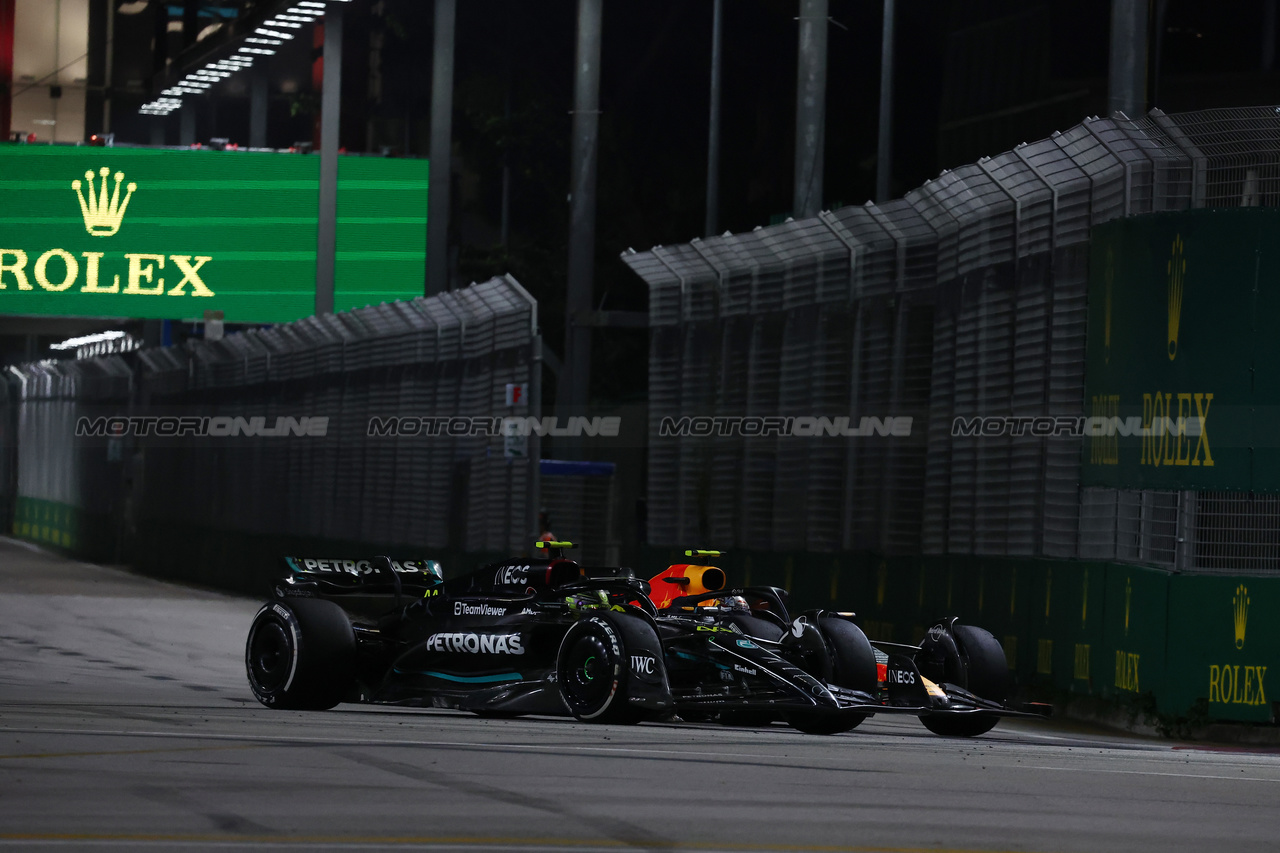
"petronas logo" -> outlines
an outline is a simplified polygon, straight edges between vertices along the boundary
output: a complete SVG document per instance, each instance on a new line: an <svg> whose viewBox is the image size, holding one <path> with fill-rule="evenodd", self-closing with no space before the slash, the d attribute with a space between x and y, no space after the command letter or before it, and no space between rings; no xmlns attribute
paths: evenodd
<svg viewBox="0 0 1280 853"><path fill-rule="evenodd" d="M1233 605L1235 640L1236 649L1242 649L1245 640L1248 610L1250 602L1247 587L1239 585L1233 598Z"/></svg>
<svg viewBox="0 0 1280 853"><path fill-rule="evenodd" d="M1175 236L1172 246L1171 256L1167 264L1168 286L1168 356L1171 361L1176 358L1184 291L1186 268L1187 264L1184 255L1184 244L1179 234Z"/></svg>
<svg viewBox="0 0 1280 853"><path fill-rule="evenodd" d="M86 231L91 235L97 237L109 237L117 233L122 223L130 199L138 184L131 182L127 184L124 199L120 198L121 186L125 176L123 172L115 172L114 191L109 194L108 177L111 169L104 166L99 171L101 182L100 192L95 196L94 183L94 172L85 171L88 192L87 196L82 190L82 182L78 179L72 181L71 186L78 196Z"/></svg>

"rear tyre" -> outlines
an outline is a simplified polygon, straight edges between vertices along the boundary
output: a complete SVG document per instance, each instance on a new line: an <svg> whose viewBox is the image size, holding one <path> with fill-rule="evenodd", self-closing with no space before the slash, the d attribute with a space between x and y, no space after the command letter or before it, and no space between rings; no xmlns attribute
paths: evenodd
<svg viewBox="0 0 1280 853"><path fill-rule="evenodd" d="M606 619L591 617L577 622L566 632L557 657L557 679L562 699L572 715L580 721L598 723L634 724L642 719L643 713L627 705L628 683L630 673L626 648L620 631Z"/></svg>
<svg viewBox="0 0 1280 853"><path fill-rule="evenodd" d="M319 599L294 599L265 604L255 617L246 642L246 670L251 689L258 700L268 708L297 710L327 710L345 700L355 688L355 641L349 618L337 604Z"/></svg>

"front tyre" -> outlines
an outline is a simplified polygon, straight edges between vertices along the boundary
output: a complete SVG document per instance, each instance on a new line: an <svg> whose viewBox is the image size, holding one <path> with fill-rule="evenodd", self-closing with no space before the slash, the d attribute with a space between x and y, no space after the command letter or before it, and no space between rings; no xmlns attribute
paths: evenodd
<svg viewBox="0 0 1280 853"><path fill-rule="evenodd" d="M625 644L618 628L604 618L590 617L576 623L566 632L557 657L557 679L562 699L572 715L580 721L588 722L632 724L640 720L640 712L627 706L628 681L630 674Z"/></svg>
<svg viewBox="0 0 1280 853"><path fill-rule="evenodd" d="M253 620L246 643L246 670L251 690L262 704L271 708L297 710L327 710L345 700L355 685L355 641L349 618L337 604L319 599L295 599L272 602L263 606Z"/></svg>
<svg viewBox="0 0 1280 853"><path fill-rule="evenodd" d="M876 660L874 651L864 632L856 625L841 618L825 616L819 619L819 625L829 651L831 663L830 682L839 686L876 695L878 688Z"/></svg>
<svg viewBox="0 0 1280 853"><path fill-rule="evenodd" d="M981 697L993 702L1002 703L1007 699L1009 691L1009 668L1003 648L993 635L984 629L969 625L957 624L953 629L959 650L965 662L967 689Z"/></svg>
<svg viewBox="0 0 1280 853"><path fill-rule="evenodd" d="M1008 664L1002 647L990 632L974 626L957 624L952 629L964 666L968 690L984 699L1003 704L1009 692ZM921 722L931 733L946 737L976 737L991 731L998 722L998 716L980 713L966 714L928 714L921 717Z"/></svg>
<svg viewBox="0 0 1280 853"><path fill-rule="evenodd" d="M806 658L810 675L838 686L860 691L876 696L878 689L875 656L874 651L862 630L853 623L839 617L823 616L817 619L822 648L814 648ZM867 715L852 713L837 713L816 711L794 711L787 714L786 721L794 728L805 733L828 735L852 730L865 720Z"/></svg>

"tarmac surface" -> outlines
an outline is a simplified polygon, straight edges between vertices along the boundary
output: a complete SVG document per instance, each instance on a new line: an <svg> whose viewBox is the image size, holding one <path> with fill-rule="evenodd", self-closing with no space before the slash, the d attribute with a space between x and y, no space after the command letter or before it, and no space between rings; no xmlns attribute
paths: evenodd
<svg viewBox="0 0 1280 853"><path fill-rule="evenodd" d="M629 850L768 851L1271 851L1280 846L1280 752L1264 748L1208 747L1091 731L1055 722L1002 722L991 734L972 740L936 738L911 718L873 718L852 732L832 737L807 736L784 727L733 729L712 725L592 726L557 718L494 720L447 712L344 705L331 712L272 712L253 700L244 677L243 641L259 602L154 581L114 569L79 564L0 538L0 850L456 850L460 851Z"/></svg>

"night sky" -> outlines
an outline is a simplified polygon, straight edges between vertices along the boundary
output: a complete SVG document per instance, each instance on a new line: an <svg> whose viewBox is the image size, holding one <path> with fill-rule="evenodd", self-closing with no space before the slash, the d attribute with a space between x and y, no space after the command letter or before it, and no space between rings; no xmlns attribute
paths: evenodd
<svg viewBox="0 0 1280 853"><path fill-rule="evenodd" d="M569 147L577 0L459 0L455 75L453 260L459 284L511 271L540 301L544 336L554 351L560 349L568 233ZM892 194L903 194L946 169L1064 130L1090 115L1105 114L1110 0L898 0ZM704 226L712 0L604 0L595 302L605 309L645 310L648 298L642 283L617 260L621 251L691 240ZM798 0L725 0L720 229L740 232L781 220L792 207ZM433 3L428 0L358 0L349 7L342 143L349 150L425 156L428 149ZM1275 73L1276 0L1208 4L1198 0L1156 1L1151 8L1165 11L1149 52L1152 104L1171 111L1280 101L1280 80ZM830 0L824 207L863 203L874 194L882 2L878 0ZM290 80L291 94L276 89L270 143L281 147L312 135L317 97L310 90L310 43L301 38L273 60L273 78ZM593 393L607 400L635 399L645 393L646 335L642 330L599 333ZM200 106L201 138L247 134L247 100L230 89ZM500 245L503 163L511 165L511 240ZM370 95L371 67L381 70L381 93Z"/></svg>
<svg viewBox="0 0 1280 853"><path fill-rule="evenodd" d="M558 350L569 209L567 201L576 3L463 0L459 5L455 141L459 159L459 276L466 281L510 268L540 299L546 340ZM619 252L699 237L704 222L712 5L710 0L658 0L646 3L605 2L602 62L596 301L603 308L642 310L648 305L645 287L618 260ZM720 230L744 231L787 215L791 209L797 31L795 0L725 0ZM826 163L826 206L861 203L874 194L879 76L880 4L835 0L830 5ZM901 3L898 94L902 127L898 131L895 189L902 192L934 174L942 28L925 4ZM593 391L606 399L626 399L643 393L647 364L644 332L598 333ZM510 252L493 251L500 203L502 151L509 149L515 171ZM513 90L511 123L502 120L508 74Z"/></svg>

